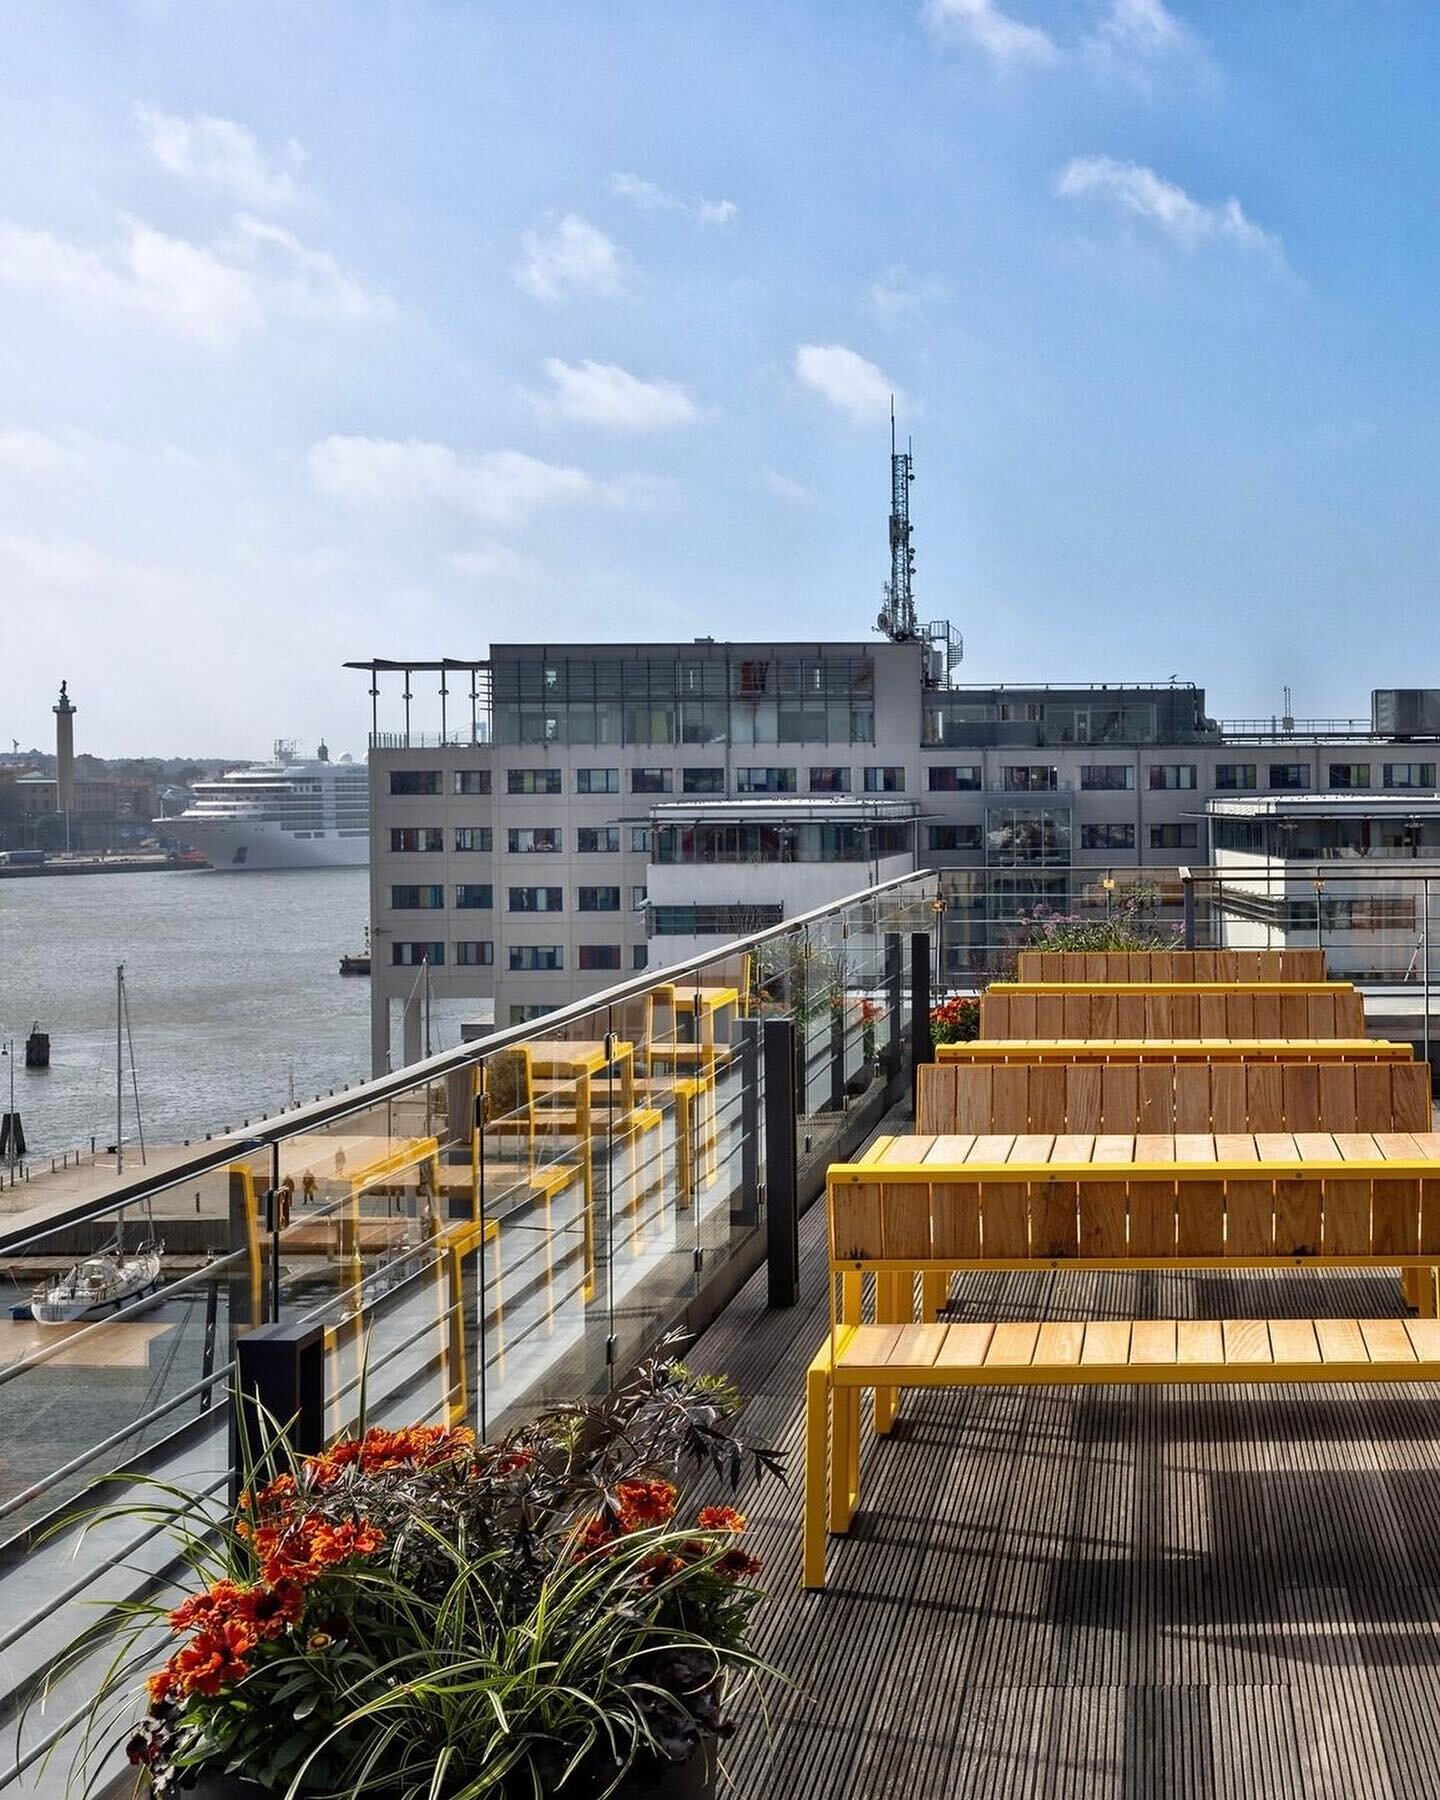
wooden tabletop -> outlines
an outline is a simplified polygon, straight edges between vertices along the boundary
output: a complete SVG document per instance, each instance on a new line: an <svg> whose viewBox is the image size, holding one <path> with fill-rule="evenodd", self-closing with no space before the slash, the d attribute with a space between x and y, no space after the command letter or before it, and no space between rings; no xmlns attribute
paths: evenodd
<svg viewBox="0 0 1440 1800"><path fill-rule="evenodd" d="M1301 1037L1252 1039L1206 1038L1162 1039L980 1039L935 1045L937 1061L954 1062L1011 1057L1026 1061L1039 1059L1069 1061L1091 1058L1124 1060L1142 1057L1153 1060L1220 1058L1227 1060L1264 1056L1288 1057L1302 1061L1316 1056L1329 1060L1356 1059L1413 1060L1413 1047L1406 1043L1372 1038L1319 1039Z"/></svg>
<svg viewBox="0 0 1440 1800"><path fill-rule="evenodd" d="M1080 1179L1255 1179L1387 1176L1397 1179L1440 1178L1440 1143L1440 1133L1277 1133L1209 1134L972 1134L879 1137L859 1163L830 1165L831 1184L871 1184L875 1182Z"/></svg>
<svg viewBox="0 0 1440 1800"><path fill-rule="evenodd" d="M1152 981L1096 982L1083 981L994 981L984 992L998 996L1090 994L1143 994L1182 995L1208 993L1256 993L1309 994L1352 992L1355 984L1346 981L1281 982L1239 981L1157 982Z"/></svg>
<svg viewBox="0 0 1440 1800"><path fill-rule="evenodd" d="M633 1041L619 1039L605 1040L540 1040L531 1040L528 1045L532 1072L538 1076L558 1076L599 1073L611 1062L620 1062L634 1055Z"/></svg>

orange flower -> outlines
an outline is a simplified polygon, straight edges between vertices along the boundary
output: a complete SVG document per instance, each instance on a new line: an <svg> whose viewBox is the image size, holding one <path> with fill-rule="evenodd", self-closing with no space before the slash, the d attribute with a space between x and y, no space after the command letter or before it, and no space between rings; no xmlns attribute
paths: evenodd
<svg viewBox="0 0 1440 1800"><path fill-rule="evenodd" d="M167 1615L171 1630L181 1634L208 1622L213 1618L228 1615L244 1591L237 1583L221 1579L203 1593L190 1597Z"/></svg>
<svg viewBox="0 0 1440 1800"><path fill-rule="evenodd" d="M147 1677L147 1689L152 1706L158 1706L168 1700L175 1685L176 1677L170 1666L166 1666Z"/></svg>
<svg viewBox="0 0 1440 1800"><path fill-rule="evenodd" d="M758 1559L735 1547L727 1551L716 1561L716 1570L724 1578L734 1580L757 1575L762 1571L763 1565Z"/></svg>
<svg viewBox="0 0 1440 1800"><path fill-rule="evenodd" d="M279 1475L261 1490L257 1498L257 1504L261 1507L292 1498L296 1491L295 1477L287 1472Z"/></svg>
<svg viewBox="0 0 1440 1800"><path fill-rule="evenodd" d="M581 1532L579 1538L579 1544L582 1552L591 1552L603 1549L615 1541L615 1532L605 1516L596 1516L589 1521Z"/></svg>
<svg viewBox="0 0 1440 1800"><path fill-rule="evenodd" d="M669 1522L674 1512L679 1492L672 1483L662 1480L634 1480L619 1483L616 1492L618 1521L622 1531L629 1532L649 1526L662 1526Z"/></svg>
<svg viewBox="0 0 1440 1800"><path fill-rule="evenodd" d="M179 1651L171 1662L177 1688L185 1695L198 1694L212 1698L223 1687L238 1681L250 1672L250 1665L246 1658L257 1642L253 1631L237 1620L210 1626L198 1633L190 1645Z"/></svg>
<svg viewBox="0 0 1440 1800"><path fill-rule="evenodd" d="M259 1639L277 1639L286 1627L299 1622L304 1608L304 1595L301 1587L293 1582L284 1582L273 1588L258 1586L243 1592L236 1603L235 1617L251 1628Z"/></svg>
<svg viewBox="0 0 1440 1800"><path fill-rule="evenodd" d="M343 1562L353 1555L366 1556L374 1554L384 1545L384 1535L375 1527L348 1521L332 1525L325 1521L315 1524L309 1536L308 1566L315 1571Z"/></svg>
<svg viewBox="0 0 1440 1800"><path fill-rule="evenodd" d="M506 1477L522 1472L530 1468L534 1461L534 1455L531 1451L518 1450L509 1452L499 1458L495 1466L497 1475Z"/></svg>
<svg viewBox="0 0 1440 1800"><path fill-rule="evenodd" d="M698 1514L698 1524L701 1529L732 1532L738 1534L744 1532L749 1524L747 1518L736 1509L724 1505L702 1507Z"/></svg>

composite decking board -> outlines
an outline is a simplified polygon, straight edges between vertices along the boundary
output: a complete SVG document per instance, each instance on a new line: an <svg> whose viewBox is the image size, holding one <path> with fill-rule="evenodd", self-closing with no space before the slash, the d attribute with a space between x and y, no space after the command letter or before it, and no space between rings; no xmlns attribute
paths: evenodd
<svg viewBox="0 0 1440 1800"><path fill-rule="evenodd" d="M697 1366L727 1370L749 1395L753 1426L791 1450L791 1486L740 1493L770 1597L756 1615L755 1651L789 1670L804 1691L772 1694L773 1742L753 1700L740 1706L741 1730L725 1751L737 1800L926 1800L934 1794L1029 1800L1159 1800L1159 1795L1431 1800L1440 1746L1440 1463L1435 1387L909 1391L892 1440L864 1447L861 1507L849 1540L831 1540L829 1587L818 1596L798 1590L801 1378L824 1328L823 1205L802 1220L802 1304L780 1312L765 1309L763 1270L687 1356ZM976 1320L1114 1317L1399 1317L1399 1293L1389 1272L982 1272L956 1277L949 1317Z"/></svg>

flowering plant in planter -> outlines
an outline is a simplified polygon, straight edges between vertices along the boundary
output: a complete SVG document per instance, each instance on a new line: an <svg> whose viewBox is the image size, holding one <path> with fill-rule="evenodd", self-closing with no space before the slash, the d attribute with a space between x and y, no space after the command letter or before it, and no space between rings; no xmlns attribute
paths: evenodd
<svg viewBox="0 0 1440 1800"><path fill-rule="evenodd" d="M747 1520L731 1506L705 1506L686 1521L675 1478L686 1464L738 1483L744 1470L779 1472L774 1453L742 1443L731 1427L738 1400L726 1384L658 1359L603 1403L557 1408L495 1443L477 1444L470 1431L431 1426L365 1431L314 1457L290 1458L276 1445L219 1527L172 1525L197 1587L126 1610L121 1647L94 1707L110 1709L148 1663L148 1708L127 1748L161 1797L211 1775L239 1776L275 1793L384 1796L386 1800L500 1800L556 1794L584 1800L651 1790L666 1769L709 1755L726 1730L726 1688L760 1668L743 1647L760 1565L741 1545ZM95 1651L94 1633L72 1649L72 1664ZM153 1666L157 1626L166 1632L168 1652Z"/></svg>
<svg viewBox="0 0 1440 1800"><path fill-rule="evenodd" d="M974 1041L979 1035L980 1012L978 999L972 996L953 996L930 1009L931 1044Z"/></svg>

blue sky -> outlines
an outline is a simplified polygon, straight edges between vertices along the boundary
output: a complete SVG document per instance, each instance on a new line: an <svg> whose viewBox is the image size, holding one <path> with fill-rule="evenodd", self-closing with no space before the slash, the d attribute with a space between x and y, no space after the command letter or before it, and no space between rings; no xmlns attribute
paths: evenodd
<svg viewBox="0 0 1440 1800"><path fill-rule="evenodd" d="M78 697L80 746L104 752L262 753L277 734L359 750L369 709L350 656L481 656L492 639L865 636L886 574L887 393L915 437L919 610L964 630L969 681L1194 678L1218 715L1271 714L1287 681L1302 716L1364 713L1371 685L1440 683L1431 627L1437 556L1437 12L1426 4L1106 0L628 0L627 5L466 0L4 0L0 120L0 739L44 743L61 675Z"/></svg>

